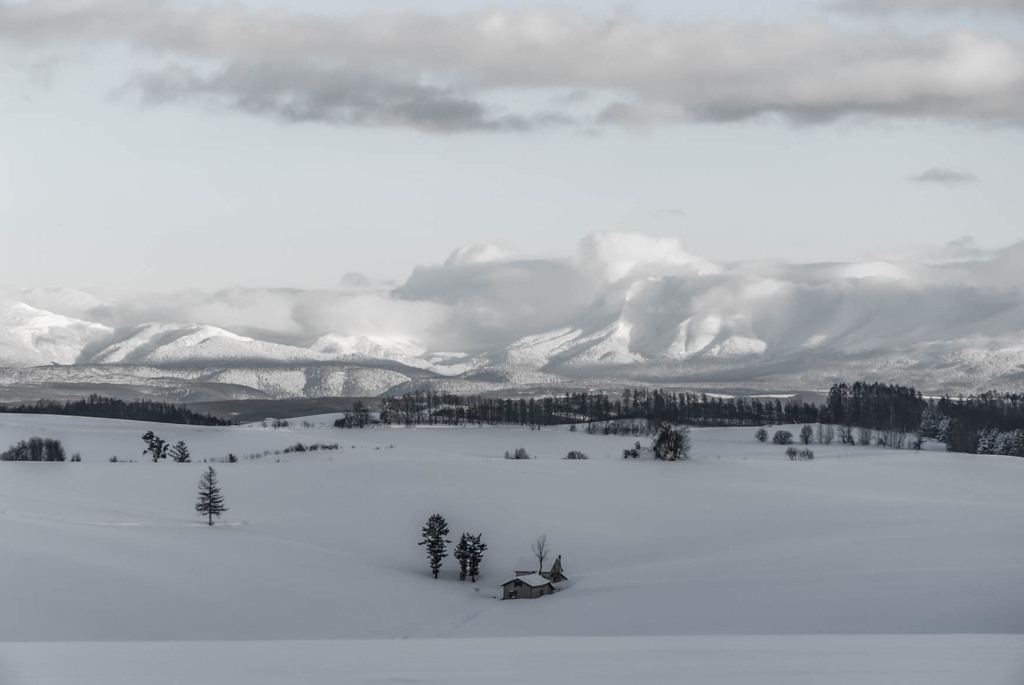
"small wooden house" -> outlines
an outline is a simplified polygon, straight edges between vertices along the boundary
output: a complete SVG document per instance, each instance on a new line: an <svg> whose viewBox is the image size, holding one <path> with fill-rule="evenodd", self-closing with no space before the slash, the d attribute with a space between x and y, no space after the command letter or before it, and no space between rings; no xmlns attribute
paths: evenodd
<svg viewBox="0 0 1024 685"><path fill-rule="evenodd" d="M553 583L559 583L569 580L562 568L561 556L559 555L552 561L545 561L544 567L540 567L536 557L521 557L517 563L515 573L516 577L521 577L533 574L537 574Z"/></svg>
<svg viewBox="0 0 1024 685"><path fill-rule="evenodd" d="M531 599L554 593L554 588L551 581L538 574L534 573L515 577L506 582L502 585L503 591L502 599Z"/></svg>

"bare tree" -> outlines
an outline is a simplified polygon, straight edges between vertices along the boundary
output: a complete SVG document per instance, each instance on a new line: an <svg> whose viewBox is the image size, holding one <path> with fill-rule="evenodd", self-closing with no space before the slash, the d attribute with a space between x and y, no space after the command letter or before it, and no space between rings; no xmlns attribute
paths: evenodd
<svg viewBox="0 0 1024 685"><path fill-rule="evenodd" d="M813 435L813 428L809 424L805 424L801 429L799 435L801 441L804 445L808 445Z"/></svg>
<svg viewBox="0 0 1024 685"><path fill-rule="evenodd" d="M550 552L546 539L546 534L541 534L536 540L530 548L538 560L539 565L539 569L538 573L543 573L544 562Z"/></svg>

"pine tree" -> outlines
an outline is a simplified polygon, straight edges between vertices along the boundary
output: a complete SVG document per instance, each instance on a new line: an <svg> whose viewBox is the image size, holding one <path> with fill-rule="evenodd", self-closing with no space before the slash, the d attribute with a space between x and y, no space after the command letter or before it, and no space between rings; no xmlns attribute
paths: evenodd
<svg viewBox="0 0 1024 685"><path fill-rule="evenodd" d="M174 462L181 463L186 463L190 462L190 453L186 444L184 441L179 441L169 449L169 453Z"/></svg>
<svg viewBox="0 0 1024 685"><path fill-rule="evenodd" d="M425 546L434 578L437 579L443 558L447 557L446 545L452 543L444 537L449 534L449 528L443 516L439 514L434 514L429 517L422 530L423 540L417 544Z"/></svg>
<svg viewBox="0 0 1024 685"><path fill-rule="evenodd" d="M473 536L468 533L463 533L453 552L453 556L460 563L460 581L464 581L467 576L469 567L471 550L471 544L473 540Z"/></svg>
<svg viewBox="0 0 1024 685"><path fill-rule="evenodd" d="M208 517L208 524L213 527L213 515L219 517L224 512L228 510L224 503L218 483L215 471L211 465L203 474L199 482L199 493L195 508L199 515Z"/></svg>
<svg viewBox="0 0 1024 685"><path fill-rule="evenodd" d="M482 534L478 534L474 536L469 536L469 542L468 569L471 581L475 583L476 578L479 574L480 565L482 561L484 552L487 548L487 545L481 541Z"/></svg>

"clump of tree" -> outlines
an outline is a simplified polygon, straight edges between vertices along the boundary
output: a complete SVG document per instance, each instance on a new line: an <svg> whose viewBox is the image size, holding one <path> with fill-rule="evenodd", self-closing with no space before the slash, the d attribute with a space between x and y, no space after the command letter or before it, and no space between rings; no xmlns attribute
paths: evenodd
<svg viewBox="0 0 1024 685"><path fill-rule="evenodd" d="M474 584L485 552L488 546L482 540L482 534L473 535L469 533L463 533L452 554L460 565L460 580L465 581L468 575Z"/></svg>
<svg viewBox="0 0 1024 685"><path fill-rule="evenodd" d="M0 453L0 461L11 461L62 462L66 460L66 452L60 440L35 436L26 441L22 440Z"/></svg>
<svg viewBox="0 0 1024 685"><path fill-rule="evenodd" d="M786 454L790 461L814 460L813 451L807 448L799 449L791 446L786 449Z"/></svg>
<svg viewBox="0 0 1024 685"><path fill-rule="evenodd" d="M351 410L346 412L344 417L335 420L334 425L337 428L363 428L371 423L370 411L362 401L355 401Z"/></svg>
<svg viewBox="0 0 1024 685"><path fill-rule="evenodd" d="M587 460L588 456L584 453L580 451L576 450L572 450L567 453L566 460Z"/></svg>
<svg viewBox="0 0 1024 685"><path fill-rule="evenodd" d="M224 499L222 495L214 468L210 465L200 478L198 499L195 505L196 514L208 517L208 525L213 526L213 516L219 517L229 509L224 504Z"/></svg>
<svg viewBox="0 0 1024 685"><path fill-rule="evenodd" d="M788 445L793 443L793 434L787 430L777 430L772 437L772 443L779 445Z"/></svg>
<svg viewBox="0 0 1024 685"><path fill-rule="evenodd" d="M452 542L445 537L450 533L446 519L440 514L435 514L430 516L422 529L422 540L417 544L425 546L432 574L437 580L443 559L447 556L447 545Z"/></svg>
<svg viewBox="0 0 1024 685"><path fill-rule="evenodd" d="M768 431L762 427L757 430L755 434L755 439L759 442L763 443L767 441L769 436Z"/></svg>
<svg viewBox="0 0 1024 685"><path fill-rule="evenodd" d="M683 460L688 458L691 445L689 427L685 425L677 426L664 422L659 425L657 433L653 439L651 449L655 458L664 461L670 461Z"/></svg>
<svg viewBox="0 0 1024 685"><path fill-rule="evenodd" d="M516 460L527 460L532 459L528 453L524 448L520 447L517 448L511 453L508 451L505 452L504 457L505 459Z"/></svg>

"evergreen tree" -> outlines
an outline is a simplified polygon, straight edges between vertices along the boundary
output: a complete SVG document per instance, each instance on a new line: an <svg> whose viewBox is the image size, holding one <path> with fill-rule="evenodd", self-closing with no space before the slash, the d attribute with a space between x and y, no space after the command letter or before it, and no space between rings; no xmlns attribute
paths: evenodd
<svg viewBox="0 0 1024 685"><path fill-rule="evenodd" d="M464 581L468 574L471 546L473 536L468 533L463 533L453 552L453 556L460 563L460 581Z"/></svg>
<svg viewBox="0 0 1024 685"><path fill-rule="evenodd" d="M468 569L471 581L475 583L476 578L479 574L480 565L482 562L483 554L487 549L487 544L482 542L482 534L478 534L474 536L470 536L469 544Z"/></svg>
<svg viewBox="0 0 1024 685"><path fill-rule="evenodd" d="M1014 431L1009 454L1013 456L1024 457L1024 430L1018 429Z"/></svg>
<svg viewBox="0 0 1024 685"><path fill-rule="evenodd" d="M423 540L417 544L425 546L434 578L437 579L443 558L447 557L446 546L452 542L444 538L449 534L449 528L443 516L439 514L434 514L429 517L422 530Z"/></svg>
<svg viewBox="0 0 1024 685"><path fill-rule="evenodd" d="M179 441L169 449L169 453L172 459L177 463L186 463L190 462L190 453L185 441Z"/></svg>
<svg viewBox="0 0 1024 685"><path fill-rule="evenodd" d="M208 525L213 526L213 516L219 517L224 512L228 510L224 505L224 501L218 483L215 471L211 465L203 474L199 482L199 493L195 508L199 515L208 517Z"/></svg>

